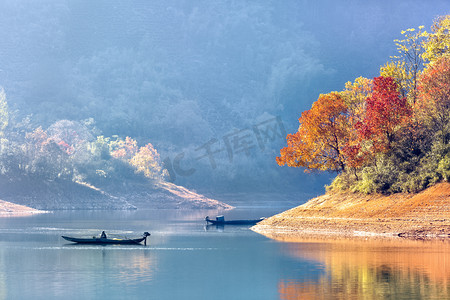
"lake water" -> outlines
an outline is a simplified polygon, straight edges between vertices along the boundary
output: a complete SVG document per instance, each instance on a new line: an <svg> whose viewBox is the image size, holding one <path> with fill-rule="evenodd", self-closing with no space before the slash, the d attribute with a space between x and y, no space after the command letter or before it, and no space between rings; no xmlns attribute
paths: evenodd
<svg viewBox="0 0 450 300"><path fill-rule="evenodd" d="M155 210L133 211L90 211L58 212L28 217L0 218L0 299L450 299L450 247L448 242L406 242L338 240L324 240L312 239L300 241L281 242L272 240L251 231L248 226L206 226L203 220L206 215L215 216L217 211ZM60 235L87 236L97 235L103 230L112 234L134 237L148 231L152 233L147 246L131 245L111 245L107 246L73 245L63 240ZM228 218L256 218L277 213L285 208L244 207L226 213Z"/></svg>

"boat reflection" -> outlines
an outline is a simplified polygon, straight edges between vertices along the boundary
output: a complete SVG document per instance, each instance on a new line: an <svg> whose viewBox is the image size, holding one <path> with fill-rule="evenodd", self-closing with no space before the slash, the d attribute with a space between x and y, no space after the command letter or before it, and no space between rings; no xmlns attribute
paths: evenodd
<svg viewBox="0 0 450 300"><path fill-rule="evenodd" d="M416 241L396 239L366 240L344 239L329 240L314 238L307 239L282 239L289 242L281 244L282 249L290 256L319 262L324 265L325 273L317 282L302 282L290 279L284 279L280 281L278 286L281 299L395 299L450 299L450 241Z"/></svg>
<svg viewBox="0 0 450 300"><path fill-rule="evenodd" d="M220 225L208 224L204 226L204 229L207 231L218 231L220 232L224 231L225 227L225 225Z"/></svg>
<svg viewBox="0 0 450 300"><path fill-rule="evenodd" d="M205 231L216 231L221 232L225 231L225 228L228 228L229 231L248 230L250 229L252 225L234 225L216 224L208 224L204 226Z"/></svg>

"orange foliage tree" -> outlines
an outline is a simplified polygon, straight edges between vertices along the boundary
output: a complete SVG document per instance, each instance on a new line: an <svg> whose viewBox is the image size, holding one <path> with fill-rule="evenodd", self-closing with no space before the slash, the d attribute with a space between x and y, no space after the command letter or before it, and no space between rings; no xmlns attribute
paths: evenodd
<svg viewBox="0 0 450 300"><path fill-rule="evenodd" d="M312 106L310 110L303 112L299 120L300 125L297 132L287 136L287 140L288 146L280 150L280 156L276 158L278 164L293 167L304 167L309 170L315 169L320 170L341 171L345 170L346 164L346 159L343 149L347 145L349 137L348 118L348 109L339 93L333 92L332 93L320 95L318 99Z"/></svg>

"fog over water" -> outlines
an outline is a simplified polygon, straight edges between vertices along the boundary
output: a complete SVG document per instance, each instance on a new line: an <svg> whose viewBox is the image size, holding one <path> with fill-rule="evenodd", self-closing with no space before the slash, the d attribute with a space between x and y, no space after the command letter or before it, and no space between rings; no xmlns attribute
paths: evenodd
<svg viewBox="0 0 450 300"><path fill-rule="evenodd" d="M135 137L141 144L150 142L159 150L174 182L203 191L218 189L298 189L319 194L330 175L306 174L299 170L278 167L274 159L285 142L284 135L296 130L300 113L310 107L320 93L344 89L344 83L360 76L371 78L378 75L378 70L396 51L393 40L400 37L400 30L423 25L428 31L435 17L450 13L450 4L447 0L437 1L210 1L181 0L149 1L31 1L1 0L0 5L0 84L5 90L11 108L19 119L31 114L32 124L47 128L60 119L79 120L93 118L99 134Z"/></svg>

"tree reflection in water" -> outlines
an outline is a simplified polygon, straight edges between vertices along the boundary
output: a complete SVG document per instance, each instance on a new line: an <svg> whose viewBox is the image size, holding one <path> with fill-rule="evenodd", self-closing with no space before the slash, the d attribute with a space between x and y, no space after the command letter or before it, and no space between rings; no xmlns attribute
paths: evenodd
<svg viewBox="0 0 450 300"><path fill-rule="evenodd" d="M280 280L279 285L280 299L425 299L450 299L450 241L415 241L395 239L366 240L360 239L320 239L316 238L298 239L282 239L283 240L290 243L281 244L287 254L293 257L317 261L323 263L325 268L325 274L316 282L300 282L290 279Z"/></svg>

